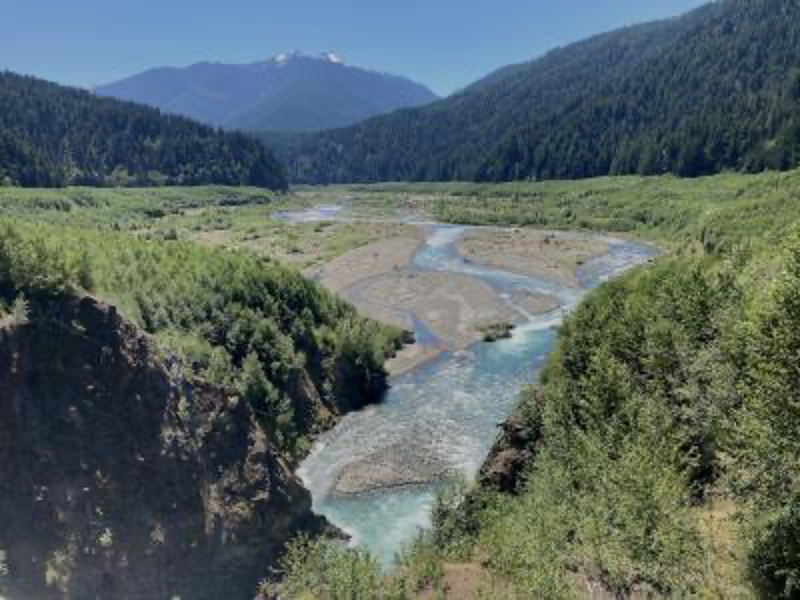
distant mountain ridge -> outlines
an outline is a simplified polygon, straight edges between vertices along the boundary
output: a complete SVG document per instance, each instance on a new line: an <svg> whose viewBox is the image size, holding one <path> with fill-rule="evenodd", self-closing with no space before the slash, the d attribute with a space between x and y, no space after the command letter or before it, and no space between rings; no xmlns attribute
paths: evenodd
<svg viewBox="0 0 800 600"><path fill-rule="evenodd" d="M447 99L420 108L400 111L339 130L292 138L263 135L264 139L275 142L277 155L286 162L290 179L299 183L371 182L397 180L459 180L500 181L526 179L570 179L619 174L670 174L697 176L728 170L760 171L766 168L785 169L800 165L800 2L796 0L718 0L677 18L625 28L558 49L532 62L504 68Z"/></svg>
<svg viewBox="0 0 800 600"><path fill-rule="evenodd" d="M342 58L331 52L311 56L298 52L280 54L267 60L248 64L199 63L183 68L167 67L155 68L129 78L96 88L97 94L148 104L164 111L189 117L210 124L228 129L294 131L308 131L347 126L377 115L388 113L401 108L416 107L436 100L437 96L426 87L403 77L368 70L347 65Z"/></svg>

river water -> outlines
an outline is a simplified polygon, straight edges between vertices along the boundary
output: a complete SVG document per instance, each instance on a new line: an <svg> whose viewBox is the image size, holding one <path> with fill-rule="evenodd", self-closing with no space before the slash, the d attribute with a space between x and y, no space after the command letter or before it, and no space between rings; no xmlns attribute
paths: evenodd
<svg viewBox="0 0 800 600"><path fill-rule="evenodd" d="M406 462L421 464L432 457L452 472L460 472L473 479L496 439L499 425L513 412L523 387L533 382L556 341L556 326L590 288L655 255L650 248L609 238L610 254L581 266L579 273L580 290L547 280L476 265L461 258L455 248L466 227L427 224L427 241L416 253L412 268L419 271L455 272L475 277L493 286L520 315L520 323L511 338L490 344L480 342L463 351L445 353L411 371L392 378L384 402L343 418L335 428L322 436L297 472L313 495L314 510L350 535L354 545L367 549L386 565L390 565L400 549L414 539L420 529L430 526L430 509L439 483L390 488L352 496L337 495L333 489L344 470L359 462L369 468L369 457L402 451ZM565 307L544 316L532 316L513 304L514 290L527 290L556 296ZM283 217L298 222L338 216L335 206ZM430 342L432 334L419 323L418 340Z"/></svg>

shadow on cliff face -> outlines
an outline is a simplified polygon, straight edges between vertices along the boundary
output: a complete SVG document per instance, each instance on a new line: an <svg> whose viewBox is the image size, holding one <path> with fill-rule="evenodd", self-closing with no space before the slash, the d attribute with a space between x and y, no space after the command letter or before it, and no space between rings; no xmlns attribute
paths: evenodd
<svg viewBox="0 0 800 600"><path fill-rule="evenodd" d="M287 539L297 532L318 532L324 524L311 513L311 498L271 446L248 406L201 382L176 379L145 336L120 317L114 308L89 298L36 307L29 324L0 328L0 554L6 563L0 566L0 594L15 600L65 598L113 600L119 598L251 598Z"/></svg>

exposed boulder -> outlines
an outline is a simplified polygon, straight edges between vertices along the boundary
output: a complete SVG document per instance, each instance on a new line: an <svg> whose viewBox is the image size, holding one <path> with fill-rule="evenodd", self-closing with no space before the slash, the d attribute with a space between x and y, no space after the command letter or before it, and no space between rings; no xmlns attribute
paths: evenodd
<svg viewBox="0 0 800 600"><path fill-rule="evenodd" d="M514 494L518 492L523 484L526 470L533 464L536 446L539 441L539 429L526 414L524 404L501 425L501 432L490 453L482 466L479 476L479 483L482 488L495 490L505 493Z"/></svg>

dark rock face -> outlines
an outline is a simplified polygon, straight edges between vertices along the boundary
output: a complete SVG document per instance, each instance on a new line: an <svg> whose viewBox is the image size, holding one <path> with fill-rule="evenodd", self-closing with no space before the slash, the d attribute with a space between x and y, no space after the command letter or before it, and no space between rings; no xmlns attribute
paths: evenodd
<svg viewBox="0 0 800 600"><path fill-rule="evenodd" d="M297 531L319 532L324 524L311 513L311 497L270 445L249 408L214 387L173 377L146 337L119 316L113 308L86 297L38 310L30 324L0 328L0 575L0 595L15 600L62 598L89 599L254 598L259 579L265 576L286 540Z"/></svg>
<svg viewBox="0 0 800 600"><path fill-rule="evenodd" d="M479 476L479 483L482 488L495 490L504 493L513 494L517 493L524 482L525 471L532 464L535 453L535 446L538 441L538 431L524 418L522 411L518 411L502 424L502 430L489 455L482 466Z"/></svg>

